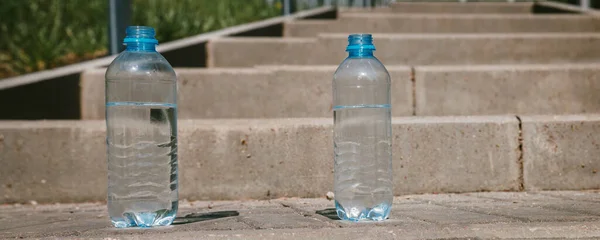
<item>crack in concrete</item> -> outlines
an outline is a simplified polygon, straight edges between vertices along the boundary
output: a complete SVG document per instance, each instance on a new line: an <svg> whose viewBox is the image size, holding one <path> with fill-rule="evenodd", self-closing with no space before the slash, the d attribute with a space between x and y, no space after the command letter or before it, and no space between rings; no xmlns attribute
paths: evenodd
<svg viewBox="0 0 600 240"><path fill-rule="evenodd" d="M260 227L258 222L252 220L246 217L242 216L239 216L235 218L237 222L239 222L248 226L256 230L261 229L265 229L261 227Z"/></svg>
<svg viewBox="0 0 600 240"><path fill-rule="evenodd" d="M519 178L518 176L519 191L523 191L525 190L524 185L525 185L524 180L524 174L523 145L523 134L522 119L517 115L515 116L518 121L518 144L519 142L518 149L518 158L517 162L519 166Z"/></svg>
<svg viewBox="0 0 600 240"><path fill-rule="evenodd" d="M412 86L412 115L415 116L416 116L417 99L416 94L416 76L415 78L416 73L415 69L412 65L410 68L410 78Z"/></svg>
<svg viewBox="0 0 600 240"><path fill-rule="evenodd" d="M294 213L298 214L304 217L308 217L318 221L323 222L333 227L341 228L345 227L344 226L326 217L319 214L304 210L293 205L285 202L279 202L283 207L288 208L289 208L294 211Z"/></svg>

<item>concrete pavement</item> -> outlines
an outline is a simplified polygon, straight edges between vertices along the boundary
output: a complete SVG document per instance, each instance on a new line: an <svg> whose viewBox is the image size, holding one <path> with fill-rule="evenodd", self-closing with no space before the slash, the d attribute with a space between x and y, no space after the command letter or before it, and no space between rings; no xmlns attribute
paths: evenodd
<svg viewBox="0 0 600 240"><path fill-rule="evenodd" d="M351 223L338 220L335 214L333 202L322 198L310 199L286 198L258 201L229 201L197 202L181 201L178 216L173 226L151 229L115 229L110 226L105 205L101 203L39 205L0 205L0 238L9 239L164 239L328 239L336 240L347 239L583 239L600 238L600 194L595 191L561 192L499 192L451 194L408 195L395 198L390 218L382 222Z"/></svg>

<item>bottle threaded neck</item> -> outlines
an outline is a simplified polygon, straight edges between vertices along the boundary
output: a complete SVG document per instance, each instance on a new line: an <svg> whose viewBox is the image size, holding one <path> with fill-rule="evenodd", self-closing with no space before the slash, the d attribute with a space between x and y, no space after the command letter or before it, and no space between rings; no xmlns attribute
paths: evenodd
<svg viewBox="0 0 600 240"><path fill-rule="evenodd" d="M155 31L152 27L144 26L129 26L126 30L126 36L123 41L124 45L127 45L127 50L153 50L158 43L158 41L155 37Z"/></svg>
<svg viewBox="0 0 600 240"><path fill-rule="evenodd" d="M375 51L375 47L373 44L373 39L371 34L351 34L348 38L348 45L346 49L346 51L350 53L351 56L372 56L372 52Z"/></svg>

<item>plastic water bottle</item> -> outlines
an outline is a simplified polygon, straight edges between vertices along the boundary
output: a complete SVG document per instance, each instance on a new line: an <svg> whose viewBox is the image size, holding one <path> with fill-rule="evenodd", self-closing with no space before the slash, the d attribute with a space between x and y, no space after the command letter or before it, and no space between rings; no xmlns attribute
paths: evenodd
<svg viewBox="0 0 600 240"><path fill-rule="evenodd" d="M384 66L373 54L374 48L371 34L353 34L348 37L349 44L346 50L350 54L341 64L335 72L333 82L334 125L334 178L335 202L337 214L340 219L354 221L369 220L380 221L388 218L393 199L392 184L391 121L391 99L390 89L391 83L389 74Z"/></svg>
<svg viewBox="0 0 600 240"><path fill-rule="evenodd" d="M177 95L176 74L165 58L154 49L158 42L155 38L154 28L142 26L131 26L127 28L127 35L124 41L126 48L109 66L106 73L106 109L108 172L108 209L110 218L114 227L146 227L170 225L174 220L178 207L177 130Z"/></svg>

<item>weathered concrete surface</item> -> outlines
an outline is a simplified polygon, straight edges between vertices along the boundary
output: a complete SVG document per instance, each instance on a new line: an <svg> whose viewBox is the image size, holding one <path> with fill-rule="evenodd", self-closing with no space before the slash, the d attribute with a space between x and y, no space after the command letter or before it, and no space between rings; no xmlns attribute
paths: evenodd
<svg viewBox="0 0 600 240"><path fill-rule="evenodd" d="M548 219L559 217L549 213L556 211L563 212L570 212L569 216L564 217L561 221L573 221L573 219L580 219L576 221L585 221L585 218L591 217L598 218L600 215L600 202L596 201L600 195L597 189L592 191L573 191L539 192L538 194L532 193L525 196L523 194L506 192L502 193L474 193L471 195L498 200L511 201L518 207L520 205L546 209L555 210L542 215L533 215L529 217L546 219L547 222ZM552 197L553 201L547 201L548 197Z"/></svg>
<svg viewBox="0 0 600 240"><path fill-rule="evenodd" d="M600 189L600 163L597 159L600 154L600 135L594 132L600 130L600 115L567 116L540 116L522 117L523 141L524 179L525 188L529 190L554 189Z"/></svg>
<svg viewBox="0 0 600 240"><path fill-rule="evenodd" d="M536 34L374 34L374 41L378 51L374 54L386 65L453 65L476 64L574 63L579 62L596 62L600 56L600 34L592 33L540 33ZM346 56L345 49L347 45L347 34L323 34L316 38L285 38L281 39L265 38L222 38L211 41L207 49L209 57L208 61L210 67L249 67L259 65L279 65L283 64L304 65L338 65Z"/></svg>
<svg viewBox="0 0 600 240"><path fill-rule="evenodd" d="M566 191L559 191L543 192L544 195L546 195L564 199L571 200L589 202L596 202L600 203L600 197L598 197L599 193L597 190L595 191L582 191L578 192Z"/></svg>
<svg viewBox="0 0 600 240"><path fill-rule="evenodd" d="M328 118L313 119L197 120L183 120L179 122L179 139L180 193L182 198L195 199L261 199L277 197L312 197L321 196L332 189L333 178L332 119ZM518 188L518 125L515 117L450 117L414 118L410 117L393 119L393 160L396 194L431 192L457 192L491 190L513 190ZM0 122L0 135L0 202L75 202L104 200L106 192L106 163L104 121L32 121L28 122Z"/></svg>
<svg viewBox="0 0 600 240"><path fill-rule="evenodd" d="M332 95L331 82L337 66L273 66L268 67L241 69L215 69L211 68L175 69L178 75L178 112L180 119L233 118L278 118L301 117L332 117ZM104 95L104 75L105 69L97 69L84 72L81 78L81 119L104 119L105 110ZM411 71L410 67L396 66L390 66L388 69L392 78L392 112L394 116L408 116L413 114L413 105Z"/></svg>
<svg viewBox="0 0 600 240"><path fill-rule="evenodd" d="M469 239L575 239L600 237L600 214L592 212L581 212L568 206L590 206L594 204L583 200L564 200L581 194L591 197L600 198L600 194L593 192L493 193L413 195L395 198L390 219L380 222L351 223L338 220L335 215L334 203L325 199L277 199L265 201L195 202L181 201L176 224L171 226L151 229L116 229L111 227L107 217L106 206L100 203L47 205L12 205L0 206L0 238L92 239L268 239L331 239L335 240L360 238L371 239L446 239L450 238ZM534 220L524 219L524 213L529 213ZM565 206L563 210L556 210L557 206ZM200 217L194 219L190 213ZM232 216L225 213L238 213Z"/></svg>
<svg viewBox="0 0 600 240"><path fill-rule="evenodd" d="M352 12L371 13L390 13L392 12L392 8L388 7L375 7L371 8L357 7L338 7L338 13L348 13Z"/></svg>
<svg viewBox="0 0 600 240"><path fill-rule="evenodd" d="M394 116L410 116L414 113L418 116L519 114L576 114L594 112L600 112L600 88L600 64L551 64L547 65L529 64L512 65L438 66L415 66L414 79L415 87L414 96L416 101L414 105L410 68L403 66L387 66L392 78L392 112ZM176 69L179 79L179 117L183 119L234 118L331 117L331 79L336 66L262 66L258 68L241 68ZM82 119L104 119L104 69L97 69L84 72L81 79L81 93Z"/></svg>
<svg viewBox="0 0 600 240"><path fill-rule="evenodd" d="M478 193L459 195L445 195L447 194L417 196L413 199L434 202L441 206L455 208L459 210L473 212L486 215L489 214L496 216L500 216L511 219L507 221L517 222L519 221L530 222L545 222L560 221L564 222L571 221L585 221L598 220L599 217L589 213L582 214L577 211L573 212L566 210L560 210L549 206L566 204L564 200L547 196L540 193L503 192L501 193ZM569 195L574 195L580 193L568 192L560 192ZM541 208L541 205L547 206L547 208Z"/></svg>
<svg viewBox="0 0 600 240"><path fill-rule="evenodd" d="M466 3L448 2L397 2L391 4L390 7L393 12L402 13L453 13L457 14L472 13L496 13L507 14L532 13L533 2L506 3L498 2L499 3L487 2L470 2Z"/></svg>
<svg viewBox="0 0 600 240"><path fill-rule="evenodd" d="M529 14L508 15L494 14L467 14L463 15L451 14L393 14L377 13L379 14L346 12L341 13L337 20L303 20L286 22L284 26L284 36L291 37L314 37L322 33L355 33L359 32L374 33L517 33L582 32L595 32L600 31L600 20L586 15L554 14L535 15Z"/></svg>
<svg viewBox="0 0 600 240"><path fill-rule="evenodd" d="M296 65L300 64L305 65L307 55L310 56L314 54L317 39L307 38L281 38L259 37L254 37L250 38L231 38L215 39L207 43L207 65L210 67L218 67L222 66L231 67L242 67L260 65L270 65L283 64ZM248 53L253 54L261 54L256 57L262 57L266 56L274 58L267 62L254 62L253 59L239 63L240 59L234 59L234 57L240 57ZM238 51L244 51L237 54L229 56L231 64L225 64L220 62L228 60L221 58L226 56L225 54L231 54ZM294 55L294 53L300 53L309 49L312 51L306 52L302 55Z"/></svg>
<svg viewBox="0 0 600 240"><path fill-rule="evenodd" d="M474 66L433 66L415 67L415 81L416 115L482 115L505 114L571 114L600 112L600 64L562 64L558 65L518 65Z"/></svg>
<svg viewBox="0 0 600 240"><path fill-rule="evenodd" d="M41 202L77 202L102 199L104 197L107 175L106 171L104 122L72 121L24 121L22 122L0 122L0 165L0 202L27 202L31 200L37 200Z"/></svg>
<svg viewBox="0 0 600 240"><path fill-rule="evenodd" d="M513 117L503 117L488 116L484 117L422 117L409 118L406 124L400 124L398 128L394 128L394 180L395 184L394 193L399 194L433 192L445 192L517 190L519 186L518 142L519 132L517 119Z"/></svg>

